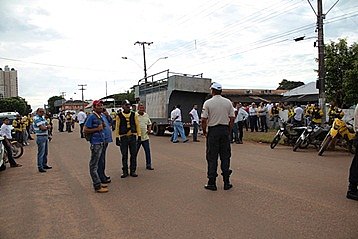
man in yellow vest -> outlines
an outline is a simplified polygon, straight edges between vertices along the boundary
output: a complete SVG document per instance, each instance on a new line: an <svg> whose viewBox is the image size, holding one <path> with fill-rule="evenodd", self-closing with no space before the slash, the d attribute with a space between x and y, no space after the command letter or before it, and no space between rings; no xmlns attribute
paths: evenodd
<svg viewBox="0 0 358 239"><path fill-rule="evenodd" d="M116 117L116 125L115 129L116 141L116 145L120 147L120 149L122 156L122 167L123 173L120 178L124 178L129 175L133 177L137 177L136 171L137 163L137 141L141 142L141 130L138 118L138 114L132 111L131 110L131 105L129 101L125 100L122 105L123 111L119 113ZM129 166L130 172L128 175L128 148L130 153L130 164Z"/></svg>

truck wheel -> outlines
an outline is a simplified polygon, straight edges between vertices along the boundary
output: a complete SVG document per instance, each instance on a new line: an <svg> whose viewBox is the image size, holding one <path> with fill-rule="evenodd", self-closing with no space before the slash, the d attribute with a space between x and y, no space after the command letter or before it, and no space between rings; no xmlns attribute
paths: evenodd
<svg viewBox="0 0 358 239"><path fill-rule="evenodd" d="M185 136L189 136L190 132L190 127L184 127Z"/></svg>
<svg viewBox="0 0 358 239"><path fill-rule="evenodd" d="M159 135L159 126L155 123L153 123L152 128L153 133L156 137L157 136Z"/></svg>

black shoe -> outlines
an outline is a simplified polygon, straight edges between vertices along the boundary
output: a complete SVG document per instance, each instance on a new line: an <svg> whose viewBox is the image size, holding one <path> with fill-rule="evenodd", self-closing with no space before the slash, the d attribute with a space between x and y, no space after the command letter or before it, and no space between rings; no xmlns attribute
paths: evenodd
<svg viewBox="0 0 358 239"><path fill-rule="evenodd" d="M110 180L111 179L110 176L105 176L106 180Z"/></svg>
<svg viewBox="0 0 358 239"><path fill-rule="evenodd" d="M124 172L121 176L121 178L125 178L129 175L128 172Z"/></svg>
<svg viewBox="0 0 358 239"><path fill-rule="evenodd" d="M229 184L224 184L224 190L228 190L232 188L234 186L232 184L228 183Z"/></svg>
<svg viewBox="0 0 358 239"><path fill-rule="evenodd" d="M217 186L215 185L205 185L204 188L208 190L215 191L217 191Z"/></svg>
<svg viewBox="0 0 358 239"><path fill-rule="evenodd" d="M45 169L41 168L38 169L40 173L44 173L47 172Z"/></svg>
<svg viewBox="0 0 358 239"><path fill-rule="evenodd" d="M102 184L106 184L111 183L111 180L109 179L108 179L101 181Z"/></svg>
<svg viewBox="0 0 358 239"><path fill-rule="evenodd" d="M178 141L171 141L174 143L178 143L180 141L176 140Z"/></svg>
<svg viewBox="0 0 358 239"><path fill-rule="evenodd" d="M49 166L47 165L42 168L46 169L52 169L52 166Z"/></svg>
<svg viewBox="0 0 358 239"><path fill-rule="evenodd" d="M187 139L182 142L185 143L189 141L189 139Z"/></svg>
<svg viewBox="0 0 358 239"><path fill-rule="evenodd" d="M358 192L356 191L357 192L349 191L348 191L346 196L349 200L350 199L358 201Z"/></svg>
<svg viewBox="0 0 358 239"><path fill-rule="evenodd" d="M138 177L138 176L135 172L131 172L130 175L132 177Z"/></svg>
<svg viewBox="0 0 358 239"><path fill-rule="evenodd" d="M146 169L149 170L153 170L155 169L150 166L147 166Z"/></svg>

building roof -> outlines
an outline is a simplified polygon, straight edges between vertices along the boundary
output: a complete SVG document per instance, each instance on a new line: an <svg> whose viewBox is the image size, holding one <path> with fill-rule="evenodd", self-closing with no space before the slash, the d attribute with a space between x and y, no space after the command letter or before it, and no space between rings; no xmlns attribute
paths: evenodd
<svg viewBox="0 0 358 239"><path fill-rule="evenodd" d="M283 94L285 96L303 95L305 95L318 94L320 90L316 89L316 82L311 82L304 85L300 86L288 91Z"/></svg>

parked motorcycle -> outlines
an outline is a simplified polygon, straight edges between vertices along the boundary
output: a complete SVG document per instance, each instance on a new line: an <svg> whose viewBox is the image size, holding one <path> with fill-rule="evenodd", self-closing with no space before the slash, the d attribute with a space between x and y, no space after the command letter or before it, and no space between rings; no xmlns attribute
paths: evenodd
<svg viewBox="0 0 358 239"><path fill-rule="evenodd" d="M355 143L354 145L355 135L353 125L347 122L347 123L340 119L336 118L334 121L330 130L327 134L320 147L318 154L320 156L322 156L325 150L327 150L332 144L341 146L342 147L348 149L348 151L352 153L353 155L355 152Z"/></svg>
<svg viewBox="0 0 358 239"><path fill-rule="evenodd" d="M329 132L330 128L329 126L323 127L319 126L315 124L310 124L312 125L307 126L295 143L294 148L293 146L293 151L297 151L298 148L307 148L310 144L315 146L316 149L319 149L319 147L323 141L328 132Z"/></svg>
<svg viewBox="0 0 358 239"><path fill-rule="evenodd" d="M279 142L282 138L283 136L287 137L284 139L286 143L290 145L294 145L297 140L302 133L306 128L305 126L296 126L292 124L286 122L280 119L279 120L280 124L280 128L277 132L272 141L270 145L271 149L274 149Z"/></svg>

